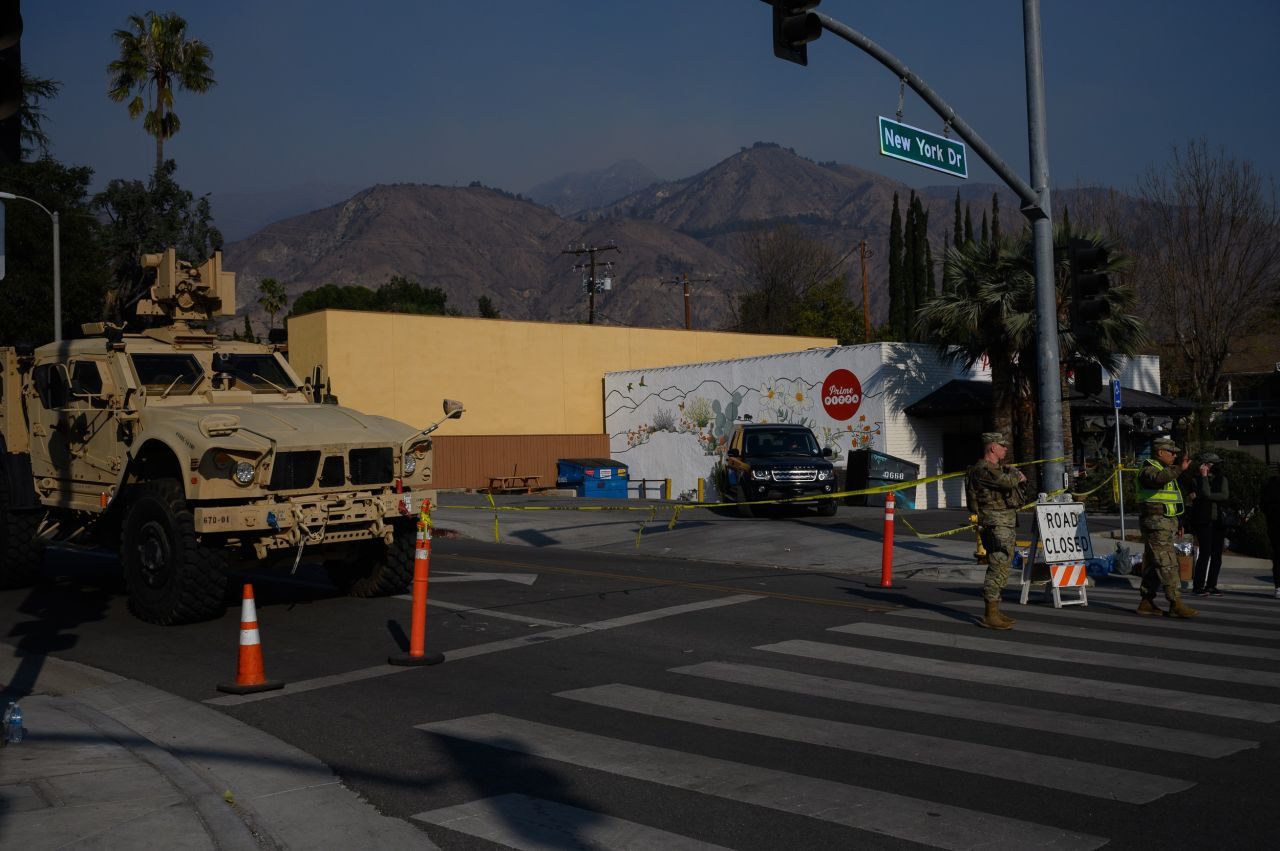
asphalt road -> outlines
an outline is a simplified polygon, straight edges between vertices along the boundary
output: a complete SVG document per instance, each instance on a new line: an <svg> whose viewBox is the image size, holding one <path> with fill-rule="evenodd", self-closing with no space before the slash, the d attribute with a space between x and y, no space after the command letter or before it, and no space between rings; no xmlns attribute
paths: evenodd
<svg viewBox="0 0 1280 851"><path fill-rule="evenodd" d="M285 689L246 699L221 694L214 687L234 678L238 610L210 623L158 629L128 615L111 559L62 554L51 567L60 578L32 590L0 592L9 638L37 664L40 651L112 671L217 707L322 759L383 812L414 822L444 848L548 847L776 848L1037 847L1271 847L1270 813L1280 760L1280 603L1242 595L1199 601L1205 615L1191 623L1135 618L1127 584L1094 589L1087 609L1007 606L1020 626L1002 634L973 628L979 595L973 583L912 582L888 591L849 574L437 539L433 557L427 650L446 654L444 665L397 669L385 664L409 630L406 599L342 599L306 564L297 576L255 580L268 677L286 681Z"/></svg>

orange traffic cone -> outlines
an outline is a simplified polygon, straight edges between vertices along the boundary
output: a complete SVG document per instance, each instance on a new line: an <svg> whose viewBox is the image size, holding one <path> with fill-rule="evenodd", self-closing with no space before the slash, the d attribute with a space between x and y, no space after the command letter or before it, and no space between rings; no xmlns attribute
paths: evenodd
<svg viewBox="0 0 1280 851"><path fill-rule="evenodd" d="M243 596L240 635L238 669L235 683L217 685L217 690L236 694L246 694L282 688L283 682L266 681L252 585L247 583L243 586Z"/></svg>

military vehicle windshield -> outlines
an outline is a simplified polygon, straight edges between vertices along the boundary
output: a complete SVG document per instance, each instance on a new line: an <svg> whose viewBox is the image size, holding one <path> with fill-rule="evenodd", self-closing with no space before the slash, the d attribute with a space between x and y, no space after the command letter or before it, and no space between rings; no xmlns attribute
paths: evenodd
<svg viewBox="0 0 1280 851"><path fill-rule="evenodd" d="M130 356L139 380L146 388L148 393L157 392L163 397L171 395L190 395L203 377L204 371L196 358L188 354L177 354L159 353L153 354L135 353Z"/></svg>
<svg viewBox="0 0 1280 851"><path fill-rule="evenodd" d="M746 441L746 454L752 456L815 455L820 451L814 438L807 430L793 429L778 429L776 430L753 430L748 433Z"/></svg>
<svg viewBox="0 0 1280 851"><path fill-rule="evenodd" d="M264 392L279 393L295 390L296 386L277 360L274 355L265 353L244 354L234 353L216 353L214 359L214 371L232 376L235 380L235 386L250 389L256 393Z"/></svg>

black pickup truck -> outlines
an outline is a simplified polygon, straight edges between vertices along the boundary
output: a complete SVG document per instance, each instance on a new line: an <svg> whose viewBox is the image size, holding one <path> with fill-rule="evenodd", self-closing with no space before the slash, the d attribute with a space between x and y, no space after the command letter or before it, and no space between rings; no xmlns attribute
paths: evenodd
<svg viewBox="0 0 1280 851"><path fill-rule="evenodd" d="M831 449L820 447L812 432L806 426L781 424L752 424L737 425L728 446L725 464L730 497L738 503L739 513L746 517L754 514L750 502L770 499L831 494L838 490L835 469L830 461ZM836 499L812 500L820 516L834 516L837 510Z"/></svg>

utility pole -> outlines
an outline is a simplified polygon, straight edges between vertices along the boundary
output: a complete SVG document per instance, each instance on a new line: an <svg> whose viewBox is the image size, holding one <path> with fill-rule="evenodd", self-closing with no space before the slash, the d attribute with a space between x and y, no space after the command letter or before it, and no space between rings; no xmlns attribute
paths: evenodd
<svg viewBox="0 0 1280 851"><path fill-rule="evenodd" d="M684 273L681 278L675 278L658 282L663 285L681 283L683 286L683 292L685 327L686 330L692 330L691 315L691 300L690 283L705 283L710 282L711 278L689 279L688 274Z"/></svg>
<svg viewBox="0 0 1280 851"><path fill-rule="evenodd" d="M588 263L575 265L572 269L579 270L589 269L589 276L584 280L583 285L588 297L588 324L594 324L595 310L595 295L597 290L611 287L611 278L607 278L602 281L598 279L596 272L597 268L596 253L613 250L620 252L618 246L611 244L603 246L593 246L589 247L584 244L578 248L569 248L560 253L565 254L571 254L577 256L587 254L589 258ZM605 266L612 266L607 261Z"/></svg>
<svg viewBox="0 0 1280 851"><path fill-rule="evenodd" d="M802 0L784 4L783 0L762 0L774 8L774 55L803 65L807 63L806 46L826 29L876 59L912 90L1018 195L1024 217L1031 223L1033 236L1037 329L1037 380L1042 467L1041 483L1045 492L1065 487L1062 392L1056 308L1047 145L1046 115L1041 47L1040 0L1023 0L1024 38L1031 182L1022 179L944 100L902 61L860 32L821 13L810 11L818 2Z"/></svg>
<svg viewBox="0 0 1280 851"><path fill-rule="evenodd" d="M864 315L864 342L870 342L871 330L869 303L869 296L868 277L866 259L874 255L867 247L865 239L859 242L859 252L861 264L863 309Z"/></svg>

